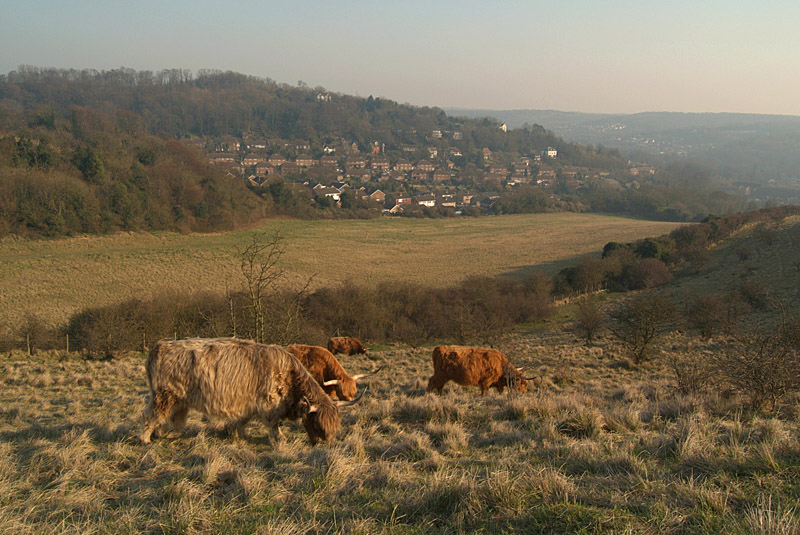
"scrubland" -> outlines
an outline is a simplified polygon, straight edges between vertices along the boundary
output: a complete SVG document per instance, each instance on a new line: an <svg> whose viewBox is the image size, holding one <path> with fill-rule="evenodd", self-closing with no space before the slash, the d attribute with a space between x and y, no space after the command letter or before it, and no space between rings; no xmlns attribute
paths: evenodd
<svg viewBox="0 0 800 535"><path fill-rule="evenodd" d="M726 391L686 397L676 390L667 357L715 351L715 343L674 334L663 342L660 356L636 368L622 357L611 339L602 337L589 348L565 330L511 335L498 343L514 363L536 378L527 394L481 394L449 383L443 395L425 394L432 348L385 348L369 356L340 358L351 373L366 372L379 363L387 368L368 380L369 390L359 404L343 410L342 426L335 442L311 448L299 423L283 423L286 440L273 445L261 424L250 423L248 439L218 436L194 413L182 435L173 433L145 447L136 438L147 396L142 354L129 354L107 361L86 360L75 354L42 353L31 357L17 353L0 357L0 533L500 533L799 533L800 399L791 396L775 413L743 412L741 400Z"/></svg>

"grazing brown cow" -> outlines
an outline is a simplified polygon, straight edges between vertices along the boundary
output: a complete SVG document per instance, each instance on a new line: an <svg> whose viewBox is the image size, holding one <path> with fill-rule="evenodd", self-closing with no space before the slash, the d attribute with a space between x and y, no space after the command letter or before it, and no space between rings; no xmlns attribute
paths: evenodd
<svg viewBox="0 0 800 535"><path fill-rule="evenodd" d="M332 353L320 346L296 344L287 346L287 351L294 355L307 369L328 395L340 400L353 400L357 392L356 381L363 378L377 373L381 368L367 374L361 374L351 377L344 369Z"/></svg>
<svg viewBox="0 0 800 535"><path fill-rule="evenodd" d="M527 392L527 380L521 375L520 370L512 366L504 354L498 350L477 347L461 346L437 346L432 353L434 372L427 385L427 392L436 390L440 395L445 384L451 380L462 386L480 386L481 394L485 395L488 389L493 387L502 393L505 387L515 387L520 392Z"/></svg>
<svg viewBox="0 0 800 535"><path fill-rule="evenodd" d="M328 351L335 355L335 354L340 353L349 355L360 354L366 354L368 351L366 347L356 338L352 337L331 337L328 341Z"/></svg>
<svg viewBox="0 0 800 535"><path fill-rule="evenodd" d="M144 415L144 428L140 435L141 442L148 444L153 433L169 420L179 430L183 428L189 409L197 410L213 420L224 420L228 429L244 437L244 426L254 417L262 421L272 432L275 440L282 436L278 427L280 420L301 418L312 445L332 438L338 429L340 419L337 405L322 389L297 358L278 346L270 346L237 339L189 339L176 341L159 341L150 352L146 365L151 398ZM348 405L354 402L339 402Z"/></svg>

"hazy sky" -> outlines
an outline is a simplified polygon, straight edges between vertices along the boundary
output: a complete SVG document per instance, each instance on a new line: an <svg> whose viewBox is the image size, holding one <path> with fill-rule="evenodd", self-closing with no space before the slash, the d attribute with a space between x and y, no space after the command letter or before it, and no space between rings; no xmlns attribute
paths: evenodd
<svg viewBox="0 0 800 535"><path fill-rule="evenodd" d="M800 3L795 0L715 0L671 1L573 0L480 2L474 1L304 1L300 0L223 2L152 0L0 0L0 73L8 73L23 64L45 67L111 69L123 66L140 70L171 68L230 70L292 84L302 81L337 92L366 96L370 94L416 105L501 109L521 108L592 112L687 111L744 112L800 115Z"/></svg>

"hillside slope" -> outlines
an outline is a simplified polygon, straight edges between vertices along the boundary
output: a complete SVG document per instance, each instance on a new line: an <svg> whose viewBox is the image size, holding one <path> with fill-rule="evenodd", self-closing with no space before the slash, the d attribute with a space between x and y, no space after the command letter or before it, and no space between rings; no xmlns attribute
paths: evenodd
<svg viewBox="0 0 800 535"><path fill-rule="evenodd" d="M687 305L698 295L705 294L724 295L732 291L747 296L753 306L753 314L748 321L770 323L777 320L782 310L790 314L800 309L800 217L793 216L778 224L770 222L749 226L739 231L731 238L711 249L710 262L696 273L689 266L665 288L681 305Z"/></svg>

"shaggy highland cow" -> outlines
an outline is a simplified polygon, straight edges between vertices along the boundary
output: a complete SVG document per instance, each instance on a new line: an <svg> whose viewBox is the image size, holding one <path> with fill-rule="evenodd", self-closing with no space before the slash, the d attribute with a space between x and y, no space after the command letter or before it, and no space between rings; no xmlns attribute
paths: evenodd
<svg viewBox="0 0 800 535"><path fill-rule="evenodd" d="M477 347L461 346L437 346L432 353L434 372L427 385L427 392L436 390L440 395L444 386L449 380L463 386L479 386L484 396L489 388L495 388L502 393L505 387L514 388L520 392L527 392L527 378L522 377L521 372L522 368L514 368L503 353L497 350Z"/></svg>
<svg viewBox="0 0 800 535"><path fill-rule="evenodd" d="M307 369L328 395L340 400L353 400L357 392L356 381L379 372L381 368L369 373L356 375L352 377L348 374L332 353L320 346L295 344L287 346L287 351L294 355Z"/></svg>
<svg viewBox="0 0 800 535"><path fill-rule="evenodd" d="M340 421L337 403L331 400L299 361L281 347L265 345L239 339L189 339L176 341L159 341L150 352L146 365L151 397L144 416L144 427L139 439L145 444L149 444L152 434L169 420L179 430L183 429L189 409L195 409L214 421L225 420L227 429L244 437L244 427L253 418L258 418L271 430L275 440L283 437L278 427L280 420L301 418L312 445L332 438L337 431ZM348 405L354 402L339 402Z"/></svg>
<svg viewBox="0 0 800 535"><path fill-rule="evenodd" d="M368 351L366 347L356 338L352 337L330 337L327 346L329 351L333 354L341 353L349 355L360 354L366 354Z"/></svg>

